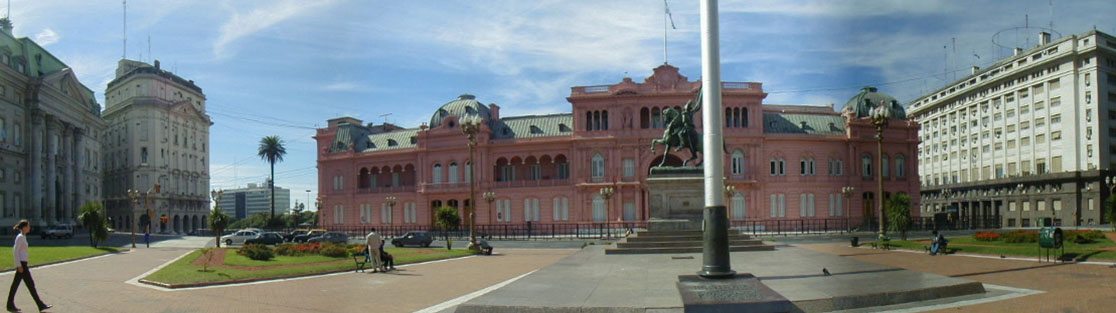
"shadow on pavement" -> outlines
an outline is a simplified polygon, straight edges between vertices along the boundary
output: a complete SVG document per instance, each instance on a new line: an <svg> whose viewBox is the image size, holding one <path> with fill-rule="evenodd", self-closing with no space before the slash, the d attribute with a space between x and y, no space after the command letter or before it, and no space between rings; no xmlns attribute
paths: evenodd
<svg viewBox="0 0 1116 313"><path fill-rule="evenodd" d="M951 275L948 277L965 277L982 275L989 274L993 274L1011 272L1028 270L1045 268L1066 265L1073 264L1071 263L1055 263L1053 264L1047 264L1035 266L1018 268L990 271L980 272L961 274Z"/></svg>

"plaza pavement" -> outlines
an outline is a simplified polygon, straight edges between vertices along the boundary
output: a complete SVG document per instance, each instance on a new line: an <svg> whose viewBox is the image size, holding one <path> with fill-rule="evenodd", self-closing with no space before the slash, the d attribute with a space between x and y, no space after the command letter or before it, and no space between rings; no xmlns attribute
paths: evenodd
<svg viewBox="0 0 1116 313"><path fill-rule="evenodd" d="M53 312L266 312L413 312L462 296L549 265L577 251L564 249L505 249L492 256L478 256L406 266L388 274L356 273L350 272L292 280L180 290L167 290L145 285L125 283L192 250L183 248L138 248L126 253L32 269L41 297L54 306ZM17 306L26 310L35 307L25 287L21 287L16 299ZM0 281L11 282L12 274L0 274Z"/></svg>
<svg viewBox="0 0 1116 313"><path fill-rule="evenodd" d="M1116 312L1116 269L1106 265L1080 264L1041 263L1029 258L1024 260L1002 259L995 257L972 257L960 255L948 255L930 256L924 253L904 251L887 251L849 247L847 243L805 244L798 247L847 257L867 262L953 277L971 279L988 284L1044 291L1041 293L1013 299L940 310L935 312L1010 312L1067 313Z"/></svg>

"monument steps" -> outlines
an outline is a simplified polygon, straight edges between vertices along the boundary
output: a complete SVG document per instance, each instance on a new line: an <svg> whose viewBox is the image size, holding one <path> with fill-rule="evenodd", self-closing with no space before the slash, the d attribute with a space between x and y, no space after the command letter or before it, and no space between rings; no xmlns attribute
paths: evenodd
<svg viewBox="0 0 1116 313"><path fill-rule="evenodd" d="M702 247L702 241L651 241L649 242L619 242L616 244L618 248L657 248L680 247ZM762 240L756 239L748 239L744 240L729 240L729 246L759 245L762 245Z"/></svg>
<svg viewBox="0 0 1116 313"><path fill-rule="evenodd" d="M639 248L610 248L605 250L605 254L658 254L681 253L700 253L703 251L701 246L696 247L671 247ZM770 245L750 245L734 246L730 245L729 250L731 252L758 251L771 251L775 250L775 247Z"/></svg>
<svg viewBox="0 0 1116 313"><path fill-rule="evenodd" d="M697 241L699 242L703 240L703 235L685 235L683 236L644 236L628 237L626 242L666 242L689 241ZM728 238L730 241L745 240L753 239L748 235L729 235Z"/></svg>

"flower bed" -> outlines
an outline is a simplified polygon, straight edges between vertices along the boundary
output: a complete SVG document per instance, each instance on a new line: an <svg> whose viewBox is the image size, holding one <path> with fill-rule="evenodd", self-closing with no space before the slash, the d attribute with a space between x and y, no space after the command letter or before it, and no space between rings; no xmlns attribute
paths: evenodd
<svg viewBox="0 0 1116 313"><path fill-rule="evenodd" d="M1008 232L1001 235L1003 241L1007 243L1033 243L1038 241L1038 232L1034 231L1026 231L1018 230Z"/></svg>
<svg viewBox="0 0 1116 313"><path fill-rule="evenodd" d="M995 241L1000 240L1001 236L1000 234L992 232L980 232L978 233L973 235L973 239L980 241Z"/></svg>

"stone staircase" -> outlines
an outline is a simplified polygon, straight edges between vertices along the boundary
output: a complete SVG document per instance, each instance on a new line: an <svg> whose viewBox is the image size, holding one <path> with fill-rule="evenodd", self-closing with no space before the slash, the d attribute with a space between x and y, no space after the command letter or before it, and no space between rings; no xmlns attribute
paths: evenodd
<svg viewBox="0 0 1116 313"><path fill-rule="evenodd" d="M678 253L702 253L702 232L698 230L671 230L669 231L640 231L633 236L629 237L622 241L616 243L616 248L605 249L605 254L655 254ZM763 244L762 240L752 238L748 235L740 234L739 231L729 230L729 252L750 251L767 251L774 250L774 246Z"/></svg>

